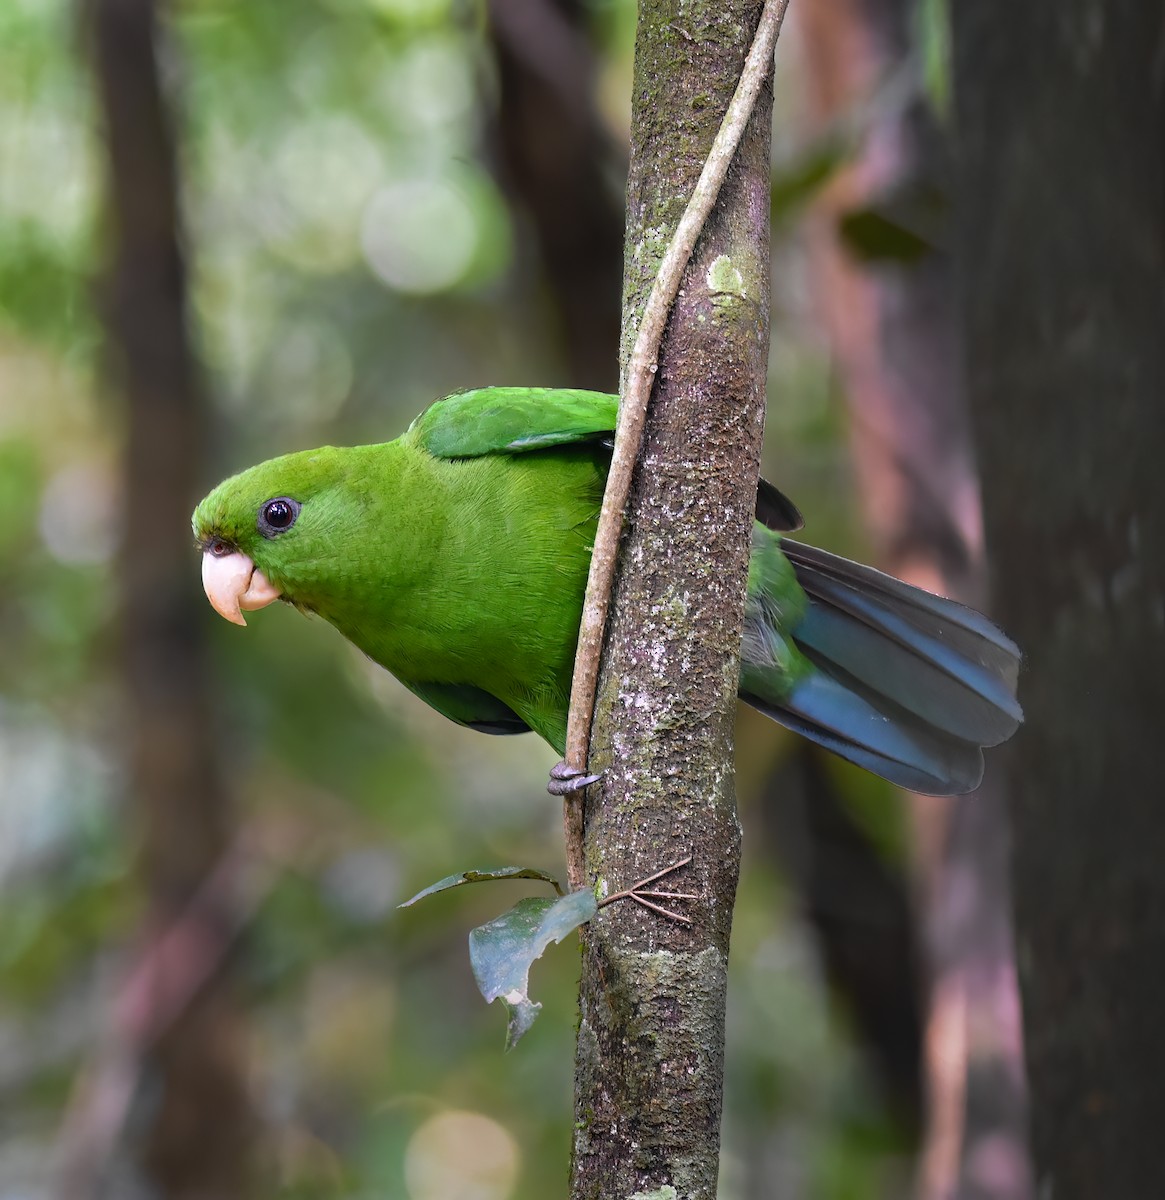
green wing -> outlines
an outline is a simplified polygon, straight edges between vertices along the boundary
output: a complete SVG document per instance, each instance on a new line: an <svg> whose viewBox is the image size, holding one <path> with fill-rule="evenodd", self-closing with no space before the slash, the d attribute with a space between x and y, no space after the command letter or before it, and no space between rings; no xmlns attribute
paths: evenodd
<svg viewBox="0 0 1165 1200"><path fill-rule="evenodd" d="M491 387L460 393L435 402L411 424L409 432L419 446L435 457L450 459L479 457L494 454L517 454L567 444L611 438L615 427L618 397L607 393L567 389L504 387Z"/></svg>
<svg viewBox="0 0 1165 1200"><path fill-rule="evenodd" d="M485 691L472 686L436 683L419 684L401 680L409 690L443 715L457 723L489 734L517 734L531 731L529 725L504 703Z"/></svg>
<svg viewBox="0 0 1165 1200"><path fill-rule="evenodd" d="M519 454L569 444L612 439L619 403L617 395L573 389L490 387L456 394L435 402L411 424L408 434L433 457L447 459L472 458L495 454ZM795 531L803 526L802 516L794 504L773 485L762 479L758 487L756 517L761 523L778 532Z"/></svg>

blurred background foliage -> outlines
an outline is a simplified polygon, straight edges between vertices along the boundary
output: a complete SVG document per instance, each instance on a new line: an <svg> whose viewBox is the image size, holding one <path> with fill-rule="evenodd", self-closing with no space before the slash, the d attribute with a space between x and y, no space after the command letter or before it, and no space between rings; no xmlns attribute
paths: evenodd
<svg viewBox="0 0 1165 1200"><path fill-rule="evenodd" d="M216 666L215 723L249 866L232 969L247 1028L239 1059L260 1124L256 1195L532 1200L564 1192L578 956L570 944L552 949L533 974L544 1015L514 1053L502 1055L504 1015L483 1005L470 978L465 933L518 898L517 884L468 888L399 913L394 905L424 885L461 868L516 863L561 870L560 810L542 790L552 753L532 738L489 739L442 721L320 623L283 609L258 615L244 634L206 612ZM287 449L391 438L434 396L483 383L569 384L562 311L541 260L532 218L499 164L497 51L487 10L466 0L187 0L173 7L159 54L176 111L195 335L216 417L202 483ZM123 406L106 379L98 278L105 251L101 130L75 8L65 0L0 1L0 1200L52 1196L55 1167L85 1105L80 1085L111 1040L111 1009L143 916L134 813L126 800L114 644ZM774 725L743 718L739 754L745 858L732 957L723 1200L794 1193L833 1200L898 1194L909 1167L900 1132L825 978L819 948L764 832L756 796L792 744ZM851 497L844 408L812 309L802 222L806 204L862 135L857 113L823 141L805 132L797 24L792 20L778 50L773 331L767 470L809 513L811 538L846 552L861 549ZM632 0L592 0L580 24L595 60L593 111L605 142L611 208L620 213L635 15ZM902 873L903 839L897 804L876 781L836 765L834 783L892 871ZM133 1165L133 1134L152 1104L146 1087L119 1133L109 1195L151 1195ZM197 554L190 549L190 590L199 589ZM919 62L934 74L933 33ZM600 371L615 384L615 344Z"/></svg>

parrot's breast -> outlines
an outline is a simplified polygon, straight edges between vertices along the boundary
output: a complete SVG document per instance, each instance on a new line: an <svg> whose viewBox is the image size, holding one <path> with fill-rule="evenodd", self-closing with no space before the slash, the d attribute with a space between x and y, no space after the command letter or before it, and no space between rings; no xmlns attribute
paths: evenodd
<svg viewBox="0 0 1165 1200"><path fill-rule="evenodd" d="M576 640L595 525L605 480L606 460L589 447L515 456L492 455L462 460L440 460L416 451L393 464L389 476L366 481L372 495L386 499L364 505L358 546L352 554L353 578L316 609L364 652L422 695L424 684L465 685L495 695L555 745L565 724Z"/></svg>

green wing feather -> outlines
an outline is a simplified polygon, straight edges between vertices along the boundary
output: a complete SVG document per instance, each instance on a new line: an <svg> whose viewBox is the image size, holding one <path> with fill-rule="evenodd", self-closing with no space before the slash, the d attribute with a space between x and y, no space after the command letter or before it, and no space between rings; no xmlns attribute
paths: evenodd
<svg viewBox="0 0 1165 1200"><path fill-rule="evenodd" d="M617 395L583 390L516 387L491 387L459 393L437 401L411 423L408 433L414 443L436 458L454 460L501 454L513 455L567 445L611 439L615 428L618 404ZM778 532L792 532L803 527L803 518L794 503L767 480L759 480L756 517L763 524Z"/></svg>
<svg viewBox="0 0 1165 1200"><path fill-rule="evenodd" d="M494 734L518 734L530 731L530 726L507 705L486 691L469 685L430 683L418 683L401 679L402 683L417 696L448 719L479 731Z"/></svg>
<svg viewBox="0 0 1165 1200"><path fill-rule="evenodd" d="M499 454L516 454L611 437L615 428L618 396L585 390L511 387L490 387L456 394L435 402L411 424L409 432L414 442L435 458L462 459Z"/></svg>

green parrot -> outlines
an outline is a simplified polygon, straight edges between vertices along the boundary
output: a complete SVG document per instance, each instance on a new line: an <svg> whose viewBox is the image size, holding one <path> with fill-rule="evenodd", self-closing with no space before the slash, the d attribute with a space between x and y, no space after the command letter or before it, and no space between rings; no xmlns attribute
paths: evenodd
<svg viewBox="0 0 1165 1200"><path fill-rule="evenodd" d="M223 481L198 506L192 517L207 597L226 620L245 625L242 614L281 600L324 619L425 702L459 724L497 735L535 731L562 755L575 649L592 544L611 454L618 397L579 390L492 387L453 395L431 405L394 442L306 451L272 459ZM976 611L783 535L800 527L799 511L763 479L758 489L740 673L740 697L787 727L904 788L937 795L974 790L983 773L982 749L1009 738L1023 718L1015 696L1020 653L1008 638Z"/></svg>

